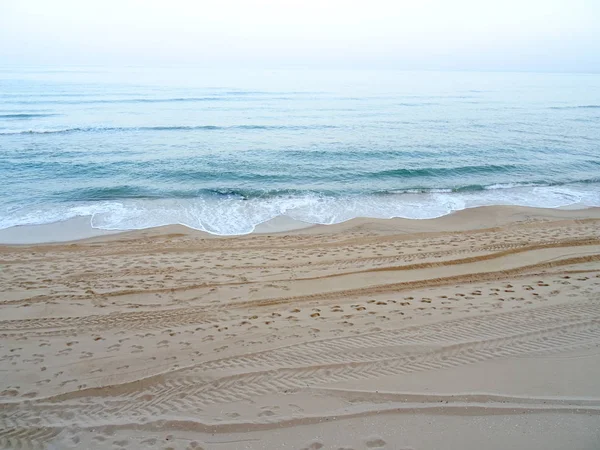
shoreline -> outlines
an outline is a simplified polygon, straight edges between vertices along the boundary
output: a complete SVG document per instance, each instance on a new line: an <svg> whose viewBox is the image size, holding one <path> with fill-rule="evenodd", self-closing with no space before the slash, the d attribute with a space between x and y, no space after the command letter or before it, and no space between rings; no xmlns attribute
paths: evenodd
<svg viewBox="0 0 600 450"><path fill-rule="evenodd" d="M482 206L458 210L442 216L430 219L415 219L399 218L381 219L364 217L354 218L347 221L334 224L314 224L295 220L287 216L279 216L257 225L252 233L237 235L218 235L177 224L130 230L108 230L91 227L91 216L73 218L63 221L46 224L17 226L0 230L0 245L19 245L56 244L83 241L91 239L98 240L113 238L122 235L133 236L137 234L144 235L152 235L176 231L187 234L197 234L207 238L223 239L264 234L292 234L304 232L329 232L334 233L338 230L366 223L379 223L411 229L436 230L448 225L459 231L461 227L461 221L474 217L481 221L480 215L489 215L488 225L507 223L500 215L525 215L542 218L582 218L600 216L600 207L589 207L576 204L557 208L542 208L518 206Z"/></svg>

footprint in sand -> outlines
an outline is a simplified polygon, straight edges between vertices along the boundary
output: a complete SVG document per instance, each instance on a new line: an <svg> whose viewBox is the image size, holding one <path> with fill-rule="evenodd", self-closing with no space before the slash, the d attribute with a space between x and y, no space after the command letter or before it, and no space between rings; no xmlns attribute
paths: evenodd
<svg viewBox="0 0 600 450"><path fill-rule="evenodd" d="M323 444L321 442L317 441L311 443L305 447L303 447L299 450L318 450L322 448L323 448Z"/></svg>
<svg viewBox="0 0 600 450"><path fill-rule="evenodd" d="M367 448L381 448L385 447L387 443L382 439L378 437L373 437L368 439L365 443Z"/></svg>

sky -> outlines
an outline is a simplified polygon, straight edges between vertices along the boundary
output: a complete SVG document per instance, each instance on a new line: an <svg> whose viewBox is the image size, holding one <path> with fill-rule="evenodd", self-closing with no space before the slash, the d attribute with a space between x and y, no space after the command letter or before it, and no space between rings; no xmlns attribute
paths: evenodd
<svg viewBox="0 0 600 450"><path fill-rule="evenodd" d="M152 66L193 65L203 67L239 67L378 68L441 70L489 70L559 72L600 72L600 0L317 0L0 0L0 65L75 65Z"/></svg>

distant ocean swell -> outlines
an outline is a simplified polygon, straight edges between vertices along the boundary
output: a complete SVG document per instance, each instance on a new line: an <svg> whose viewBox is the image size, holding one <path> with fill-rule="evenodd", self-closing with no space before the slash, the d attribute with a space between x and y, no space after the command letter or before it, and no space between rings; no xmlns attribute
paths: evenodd
<svg viewBox="0 0 600 450"><path fill-rule="evenodd" d="M40 118L56 116L59 114L36 113L15 113L13 114L0 114L0 120L24 120L36 118Z"/></svg>
<svg viewBox="0 0 600 450"><path fill-rule="evenodd" d="M548 167L531 162L526 164L491 164L393 168L380 171L379 167L369 168L369 156L362 157L363 165L349 157L344 162L318 152L307 152L300 157L294 152L281 152L272 156L278 160L265 163L271 156L259 152L246 154L244 160L230 154L177 159L148 158L141 160L115 155L111 158L81 161L78 153L37 153L33 151L8 155L0 164L0 171L17 176L25 171L43 177L59 176L64 178L112 180L110 185L96 188L100 190L130 185L153 191L157 185L162 196L170 197L174 186L186 186L190 192L201 192L206 189L224 189L228 192L246 184L248 191L261 192L284 190L367 193L380 192L428 192L442 189L456 192L520 186L553 186L578 183L597 183L599 179L600 161L593 159L576 159L557 167ZM331 185L331 188L297 187L303 184L313 186ZM118 183L121 178L130 178L130 183ZM60 195L65 192L65 185L58 185ZM376 153L370 156L376 161L382 157ZM416 152L410 156L418 160L420 153ZM400 165L390 160L387 165ZM409 166L419 162L410 162Z"/></svg>
<svg viewBox="0 0 600 450"><path fill-rule="evenodd" d="M232 96L210 96L206 97L189 97L167 98L131 98L109 99L90 99L82 98L78 100L53 99L19 100L10 100L2 102L8 104L22 105L39 104L72 105L97 104L119 104L152 103L181 103L185 102L189 103L223 101L236 101L240 99ZM270 96L269 100L285 100L290 99L287 97L280 97ZM253 99L243 96L244 101L249 101ZM260 101L260 98L256 98L255 101Z"/></svg>
<svg viewBox="0 0 600 450"><path fill-rule="evenodd" d="M551 109L559 109L557 110L566 109L600 109L600 105L597 105L594 104L590 105L585 105L565 106L553 106L549 108Z"/></svg>
<svg viewBox="0 0 600 450"><path fill-rule="evenodd" d="M0 135L36 135L59 134L88 133L127 132L159 131L163 132L174 131L206 131L229 130L295 130L318 129L337 128L331 125L262 125L242 124L242 125L221 126L209 125L187 126L153 126L131 127L78 127L61 129L35 130L20 130L0 132Z"/></svg>

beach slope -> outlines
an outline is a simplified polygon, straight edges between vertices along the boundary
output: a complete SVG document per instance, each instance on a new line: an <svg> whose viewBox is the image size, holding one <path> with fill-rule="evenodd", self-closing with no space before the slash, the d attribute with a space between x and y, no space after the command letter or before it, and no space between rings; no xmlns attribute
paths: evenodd
<svg viewBox="0 0 600 450"><path fill-rule="evenodd" d="M485 206L433 220L354 220L334 226L320 226L280 233L219 238L177 226L98 237L74 243L0 246L0 448L215 449L533 449L598 448L600 438L600 208L572 211Z"/></svg>

